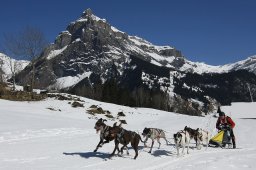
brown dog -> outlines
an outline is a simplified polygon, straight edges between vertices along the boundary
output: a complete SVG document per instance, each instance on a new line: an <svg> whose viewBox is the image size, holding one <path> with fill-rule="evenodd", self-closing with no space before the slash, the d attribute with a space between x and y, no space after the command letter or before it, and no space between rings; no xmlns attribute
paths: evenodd
<svg viewBox="0 0 256 170"><path fill-rule="evenodd" d="M114 137L112 137L109 135L109 131L114 127L109 126L104 123L107 120L105 119L100 118L95 124L95 125L94 129L95 127L97 134L100 130L100 140L95 150L93 151L96 152L100 146L101 148L105 143L109 143L110 141L114 140Z"/></svg>
<svg viewBox="0 0 256 170"><path fill-rule="evenodd" d="M115 137L115 147L111 155L112 157L117 149L119 153L119 149L118 147L119 143L123 144L123 147L121 149L121 153L123 153L123 150L126 146L126 150L128 145L130 142L132 147L135 151L135 154L134 159L136 159L138 155L138 145L140 141L143 142L141 139L140 135L135 132L126 130L121 127L121 123L118 127L115 123L113 127L110 131L110 134L111 138Z"/></svg>

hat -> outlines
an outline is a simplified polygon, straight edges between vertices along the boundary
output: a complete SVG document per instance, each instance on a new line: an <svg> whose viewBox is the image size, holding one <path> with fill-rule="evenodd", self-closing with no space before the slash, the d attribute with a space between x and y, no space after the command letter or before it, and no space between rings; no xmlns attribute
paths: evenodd
<svg viewBox="0 0 256 170"><path fill-rule="evenodd" d="M221 111L220 107L218 107L217 113L219 113L219 116L224 116L225 114L225 113Z"/></svg>
<svg viewBox="0 0 256 170"><path fill-rule="evenodd" d="M217 114L218 113L222 112L221 111L220 106L218 106Z"/></svg>
<svg viewBox="0 0 256 170"><path fill-rule="evenodd" d="M224 112L220 111L219 114L219 116L224 116L226 114Z"/></svg>

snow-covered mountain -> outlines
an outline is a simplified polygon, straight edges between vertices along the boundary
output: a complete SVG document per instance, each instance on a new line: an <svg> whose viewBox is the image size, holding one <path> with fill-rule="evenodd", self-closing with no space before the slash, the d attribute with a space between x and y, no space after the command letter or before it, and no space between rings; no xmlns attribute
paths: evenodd
<svg viewBox="0 0 256 170"><path fill-rule="evenodd" d="M163 66L169 68L176 68L184 60L181 52L170 46L156 46L147 41L135 36L130 36L110 25L105 19L101 19L94 15L90 9L87 9L79 19L69 24L66 31L61 32L57 37L54 44L51 45L48 49L44 51L43 55L40 60L44 62L39 66L43 69L46 67L50 67L48 71L48 75L50 78L46 86L50 85L65 87L74 85L86 77L90 76L92 72L101 74L100 76L103 83L108 77L108 69L111 65L115 64L119 73L122 74L125 68L131 61L130 56L133 55L142 59L143 60L158 66ZM51 62L50 66L46 64ZM64 83L62 82L71 82L73 83Z"/></svg>
<svg viewBox="0 0 256 170"><path fill-rule="evenodd" d="M188 72L192 72L200 74L205 73L226 73L231 71L242 70L247 70L250 72L254 72L252 73L256 74L256 55L252 56L251 56L244 60L229 64L222 65L216 66L209 65L201 62L193 62L186 59L184 59L185 61L182 67L179 68L179 70Z"/></svg>
<svg viewBox="0 0 256 170"><path fill-rule="evenodd" d="M14 65L12 64L16 63L16 69L17 73L24 69L29 63L29 61L23 60L17 60L13 59L2 53L0 53L0 72L2 72L5 80L11 77L12 73L11 72L11 64Z"/></svg>
<svg viewBox="0 0 256 170"><path fill-rule="evenodd" d="M247 70L254 73L255 75L256 73L256 55L252 55L254 56L251 56L244 60L236 62L236 63L226 65L222 66L225 67L230 68L230 70Z"/></svg>
<svg viewBox="0 0 256 170"><path fill-rule="evenodd" d="M137 106L150 107L172 111L176 111L180 104L187 105L184 112L184 108L179 108L180 112L194 114L201 114L204 105L208 105L206 111L211 105L217 104L213 94L206 93L204 87L213 87L217 86L221 89L227 89L229 96L237 93L237 89L244 90L241 84L252 83L252 89L256 88L255 75L250 75L240 83L232 81L236 79L240 79L245 76L229 75L232 77L227 85L217 84L213 81L218 81L222 82L222 78L216 79L211 82L190 85L190 77L194 76L190 74L197 74L204 76L202 73L206 74L221 73L228 73L233 70L237 70L243 68L250 68L250 71L254 71L249 62L241 62L237 64L221 66L212 66L202 63L197 63L187 60L180 51L170 46L158 46L136 36L131 36L110 25L107 21L94 15L90 9L87 9L80 18L75 21L70 23L65 31L61 32L56 38L55 42L47 48L36 62L36 80L35 85L39 88L45 88L57 90L62 90L99 100L132 106ZM21 83L26 83L30 81L30 75L31 67L27 67L18 76L17 82ZM184 88L194 92L201 92L189 97L190 93L183 94ZM247 98L238 97L238 101L245 101ZM185 103L194 101L198 101L193 105ZM236 90L228 87L232 83Z"/></svg>
<svg viewBox="0 0 256 170"><path fill-rule="evenodd" d="M187 169L191 170L236 169L243 170L252 169L256 169L256 133L254 133L256 126L255 122L256 116L256 103L234 103L230 106L225 106L221 108L229 117L230 115L236 124L234 131L236 137L237 149L230 149L214 148L208 147L207 151L204 147L200 150L196 150L194 140L191 140L189 154L185 154L178 157L176 149L174 146L173 134L183 129L188 126L194 129L201 128L210 132L213 137L217 132L215 125L217 118L213 116L214 112L204 117L181 115L176 113L144 108L132 108L108 103L100 102L80 97L81 103L85 107L73 108L69 103L73 103L75 100L66 100L62 101L51 98L42 101L32 102L23 102L0 100L0 170L26 170L30 169L43 170L76 170L81 169L86 170L101 169L114 170L118 169L127 170L182 170ZM124 128L141 134L145 127L159 128L165 130L167 139L172 143L168 145L160 138L161 146L159 150L156 140L152 152L148 154L149 148L143 147L143 143L139 142L139 153L136 160L133 159L135 152L128 144L130 154L117 155L110 157L114 147L113 141L104 145L95 154L93 151L98 143L100 138L93 127L98 118L102 118L107 119L106 124L111 126L119 119L124 120L128 123L123 125ZM109 111L108 114L99 114L93 115L88 113L92 105L100 107L105 111ZM122 112L126 115L118 118L117 112ZM111 115L115 118L107 118L106 115ZM151 145L151 140L148 140L147 145Z"/></svg>

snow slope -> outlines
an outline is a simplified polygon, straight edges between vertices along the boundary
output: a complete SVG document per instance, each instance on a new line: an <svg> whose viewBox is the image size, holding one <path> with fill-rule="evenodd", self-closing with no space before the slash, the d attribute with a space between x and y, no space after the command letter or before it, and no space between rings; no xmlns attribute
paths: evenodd
<svg viewBox="0 0 256 170"><path fill-rule="evenodd" d="M133 108L95 101L86 98L82 98L85 108L72 108L68 101L60 101L50 98L43 101L35 102L17 102L0 100L0 169L23 170L34 169L39 170L43 170L47 169L51 170L104 169L112 170L119 169L143 169L147 170L154 169L183 169L195 170L202 169L206 170L219 169L256 169L256 133L254 133L256 117L256 103L234 103L230 106L221 107L225 112L233 118L236 123L235 133L237 140L237 145L238 149L229 149L211 148L199 150L193 149L195 145L192 141L190 153L179 157L176 156L176 149L171 145L166 145L164 140L160 149L157 149L158 145L156 143L151 154L148 153L149 148L143 148L141 143L138 159L133 161L134 151L130 148L130 155L116 156L109 158L109 154L113 151L114 143L106 144L95 153L93 151L99 141L99 136L93 128L97 119L85 112L92 104L100 106L105 110L109 110L115 117L119 111L123 111L126 115L124 118L128 124L123 126L127 129L141 133L144 127L155 127L164 129L167 134L167 138L173 143L172 135L186 125L195 128L200 127L208 130L213 133L216 133L214 126L217 119L213 116L199 117L195 117L145 108ZM115 122L108 119L107 124L111 125ZM49 110L48 108L56 109L56 111Z"/></svg>
<svg viewBox="0 0 256 170"><path fill-rule="evenodd" d="M25 68L29 63L29 61L25 60L18 60L12 59L4 54L0 53L0 67L1 67L0 69L4 72L5 76L6 79L10 78L12 73L11 70L10 63L10 59L12 64L13 63L17 62L17 72L19 72Z"/></svg>

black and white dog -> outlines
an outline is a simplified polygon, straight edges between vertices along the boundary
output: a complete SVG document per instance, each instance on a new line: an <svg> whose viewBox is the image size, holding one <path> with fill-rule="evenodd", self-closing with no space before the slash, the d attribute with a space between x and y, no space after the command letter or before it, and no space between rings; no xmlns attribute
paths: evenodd
<svg viewBox="0 0 256 170"><path fill-rule="evenodd" d="M115 137L111 137L109 134L110 131L113 127L106 125L104 122L108 120L100 118L95 124L94 130L95 129L96 129L96 133L100 132L100 140L95 150L93 151L96 152L100 146L101 148L105 143L109 143L111 141L115 139Z"/></svg>
<svg viewBox="0 0 256 170"><path fill-rule="evenodd" d="M189 154L189 150L190 136L187 131L182 130L180 131L175 134L174 135L174 141L176 146L177 152L178 157L179 155L179 151L180 147L184 148L182 150L182 154L184 154L184 150L187 145L187 154Z"/></svg>
<svg viewBox="0 0 256 170"><path fill-rule="evenodd" d="M197 149L201 149L202 145L205 145L206 146L206 150L207 150L209 143L210 137L210 133L207 131L200 128L201 129L198 129L197 145Z"/></svg>
<svg viewBox="0 0 256 170"><path fill-rule="evenodd" d="M154 140L157 139L158 144L159 142L159 147L158 147L159 149L161 144L160 142L160 138L161 138L165 139L167 146L168 144L168 142L166 138L165 133L162 129L152 128L145 128L143 131L142 135L144 136L142 137L146 137L146 138L144 142L144 146L146 146L146 143L149 138L152 140L151 148L150 149L149 153L151 153L153 145L154 145Z"/></svg>
<svg viewBox="0 0 256 170"><path fill-rule="evenodd" d="M190 139L194 139L196 143L196 148L198 145L198 141L199 131L198 133L199 128L195 129L193 129L189 127L185 126L184 128L184 132L185 131L189 134L190 138Z"/></svg>
<svg viewBox="0 0 256 170"><path fill-rule="evenodd" d="M184 131L185 131L189 134L190 138L190 139L194 139L195 140L197 149L201 149L202 145L205 144L206 146L206 150L207 148L209 143L210 137L210 136L209 132L200 128L194 129L193 129L189 127L185 126Z"/></svg>

